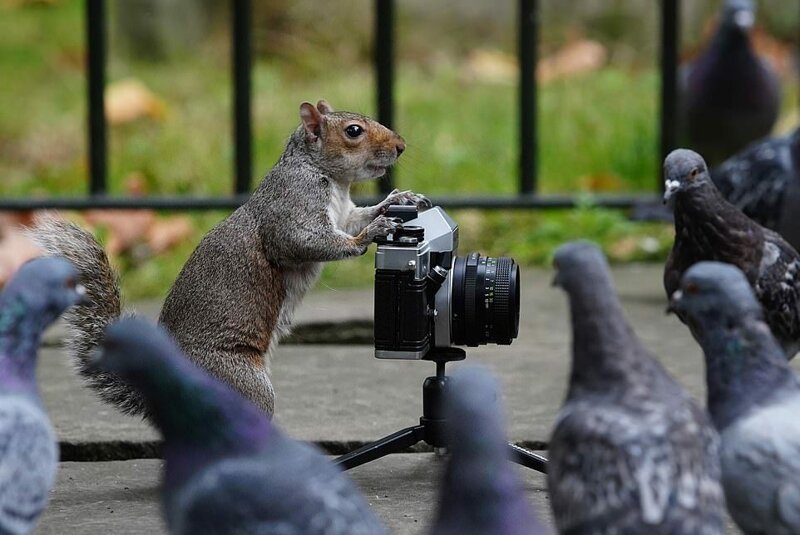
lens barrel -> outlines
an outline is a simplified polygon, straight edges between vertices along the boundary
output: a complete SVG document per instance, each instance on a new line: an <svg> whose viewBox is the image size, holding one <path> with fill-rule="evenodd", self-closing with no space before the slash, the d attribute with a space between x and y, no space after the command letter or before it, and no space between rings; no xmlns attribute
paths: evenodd
<svg viewBox="0 0 800 535"><path fill-rule="evenodd" d="M513 259L506 257L482 257L478 252L472 252L467 257L455 257L452 273L452 342L457 345L477 346L492 343L508 345L518 336L520 297L519 270Z"/></svg>

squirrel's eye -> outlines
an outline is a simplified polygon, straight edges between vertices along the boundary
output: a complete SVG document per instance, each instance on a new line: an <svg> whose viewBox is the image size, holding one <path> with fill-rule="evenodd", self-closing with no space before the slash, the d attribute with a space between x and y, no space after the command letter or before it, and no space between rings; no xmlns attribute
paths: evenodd
<svg viewBox="0 0 800 535"><path fill-rule="evenodd" d="M345 128L345 132L348 137L352 138L356 138L364 133L364 129L359 125L355 124L351 124Z"/></svg>

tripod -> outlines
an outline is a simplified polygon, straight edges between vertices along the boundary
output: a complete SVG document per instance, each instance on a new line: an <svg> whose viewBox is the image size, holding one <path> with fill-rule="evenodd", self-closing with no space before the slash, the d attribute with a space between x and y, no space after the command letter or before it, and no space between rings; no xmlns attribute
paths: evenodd
<svg viewBox="0 0 800 535"><path fill-rule="evenodd" d="M445 366L447 362L463 360L467 354L461 348L435 348L424 358L436 362L436 375L425 379L423 386L423 414L419 424L403 429L337 458L335 462L345 470L356 467L410 447L423 441L437 449L446 448L445 420L443 407L444 395L449 378L445 373ZM546 474L547 459L513 444L509 444L510 459L519 464L538 471Z"/></svg>

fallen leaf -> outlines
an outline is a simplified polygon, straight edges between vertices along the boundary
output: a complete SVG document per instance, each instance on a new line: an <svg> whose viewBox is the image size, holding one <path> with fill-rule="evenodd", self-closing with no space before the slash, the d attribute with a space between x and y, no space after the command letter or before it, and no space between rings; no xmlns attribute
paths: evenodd
<svg viewBox="0 0 800 535"><path fill-rule="evenodd" d="M516 82L519 70L516 58L497 50L483 49L475 49L470 52L461 70L461 78L467 82L478 82L492 84L510 85Z"/></svg>
<svg viewBox="0 0 800 535"><path fill-rule="evenodd" d="M18 269L26 262L31 259L42 255L43 251L38 248L22 231L20 227L16 225L8 225L3 222L0 226L0 287L3 287Z"/></svg>
<svg viewBox="0 0 800 535"><path fill-rule="evenodd" d="M625 184L618 175L611 173L596 173L598 174L586 175L579 178L579 182L581 190L595 192L614 192L624 190Z"/></svg>
<svg viewBox="0 0 800 535"><path fill-rule="evenodd" d="M189 238L193 235L193 226L189 217L183 216L174 216L167 218L155 221L147 233L147 242L154 253L159 254L169 250Z"/></svg>
<svg viewBox="0 0 800 535"><path fill-rule="evenodd" d="M92 226L105 228L108 232L108 239L105 247L107 252L112 256L119 256L143 240L157 218L152 210L120 209L104 209L102 210L88 210L84 215L86 221Z"/></svg>
<svg viewBox="0 0 800 535"><path fill-rule="evenodd" d="M161 120L166 114L166 104L144 85L141 81L130 78L109 84L105 91L105 111L108 122L113 125L125 124L141 118L147 118Z"/></svg>
<svg viewBox="0 0 800 535"><path fill-rule="evenodd" d="M572 77L598 70L605 65L608 55L607 49L600 42L584 39L577 39L566 44L554 54L539 61L537 68L537 78L540 83L545 83L560 79Z"/></svg>

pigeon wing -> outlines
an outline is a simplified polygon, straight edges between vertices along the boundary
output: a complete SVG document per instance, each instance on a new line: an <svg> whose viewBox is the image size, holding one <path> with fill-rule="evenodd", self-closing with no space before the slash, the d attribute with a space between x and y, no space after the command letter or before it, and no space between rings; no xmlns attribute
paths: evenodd
<svg viewBox="0 0 800 535"><path fill-rule="evenodd" d="M613 405L582 403L579 410L571 410L558 421L551 443L548 476L552 507L560 533L572 533L601 531L632 532L654 526L671 526L679 532L703 533L708 525L721 527L721 519L713 515L707 518L704 510L719 510L722 498L718 483L719 467L716 461L718 442L715 433L706 426L698 426L693 409L679 408L674 414L684 413L688 417L671 424L664 415L642 419L641 415ZM706 451L696 451L699 442Z"/></svg>
<svg viewBox="0 0 800 535"><path fill-rule="evenodd" d="M44 414L37 406L22 398L6 396L0 399L0 533L27 533L32 531L40 514L47 504L49 493L54 484L58 459L58 453L54 432Z"/></svg>
<svg viewBox="0 0 800 535"><path fill-rule="evenodd" d="M763 307L767 322L790 359L799 350L798 341L800 341L800 255L776 233L765 229L764 250L755 287L756 294Z"/></svg>
<svg viewBox="0 0 800 535"><path fill-rule="evenodd" d="M794 396L792 400L753 412L743 420L732 425L723 432L723 444L721 455L726 499L732 516L742 529L747 532L780 533L800 533L800 423L796 420L797 411L800 406L800 398Z"/></svg>
<svg viewBox="0 0 800 535"><path fill-rule="evenodd" d="M755 143L739 154L729 159L713 170L711 174L712 180L725 198L758 223L770 229L776 229L780 219L786 190L794 174L790 138L781 137Z"/></svg>

